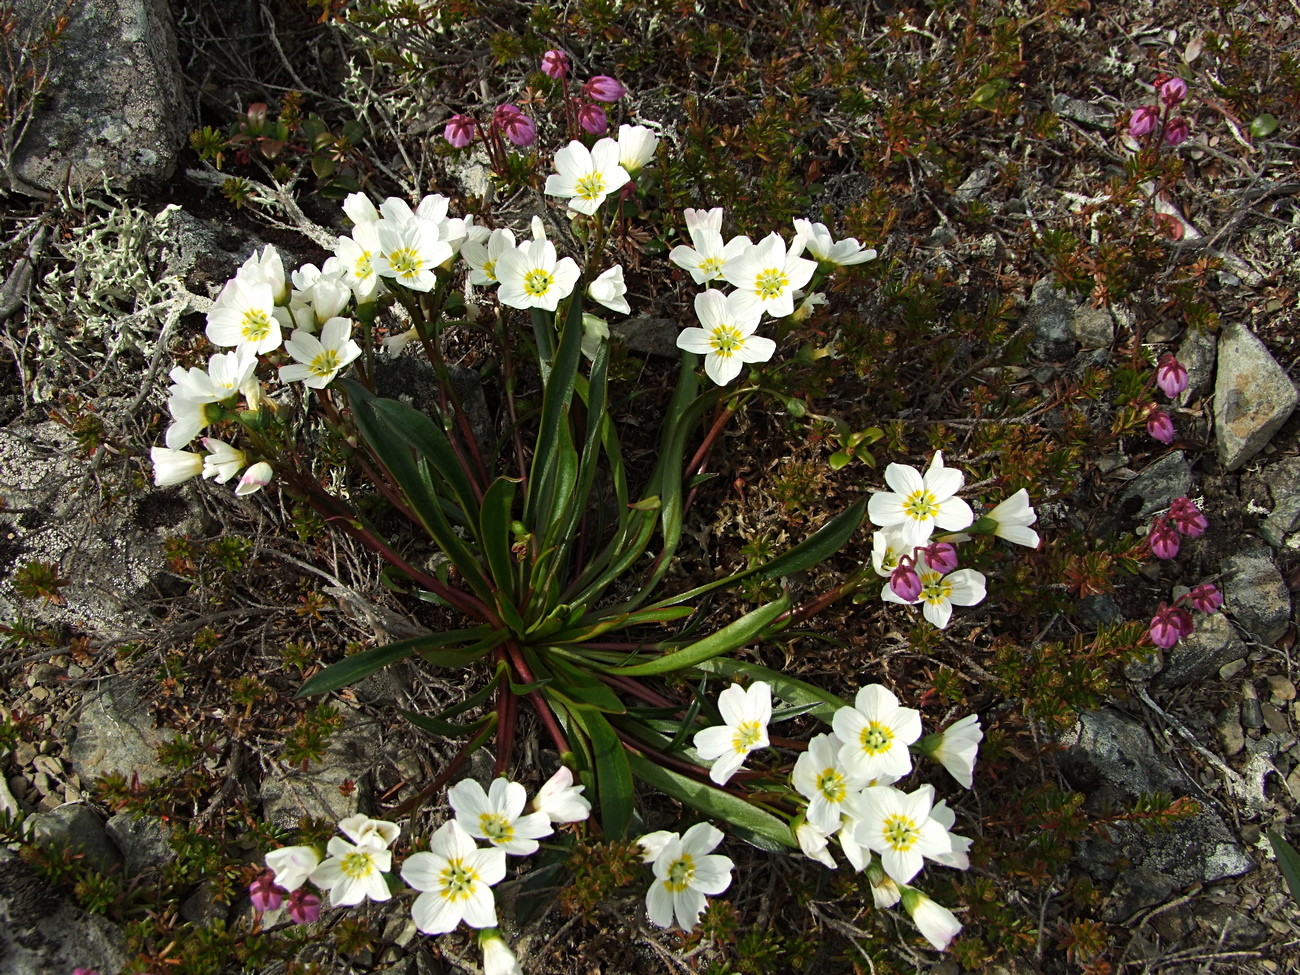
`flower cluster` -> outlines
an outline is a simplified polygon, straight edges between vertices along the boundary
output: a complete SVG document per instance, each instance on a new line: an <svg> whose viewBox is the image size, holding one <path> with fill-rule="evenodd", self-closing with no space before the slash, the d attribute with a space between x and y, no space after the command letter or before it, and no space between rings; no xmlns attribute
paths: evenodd
<svg viewBox="0 0 1300 975"><path fill-rule="evenodd" d="M1187 388L1189 380L1187 370L1172 354L1166 353L1158 362L1153 378L1155 383L1171 401ZM1160 442L1167 445L1173 442L1176 432L1170 416L1153 401L1146 408L1148 434Z"/></svg>
<svg viewBox="0 0 1300 975"><path fill-rule="evenodd" d="M525 812L527 797L523 785L499 777L486 789L468 778L449 789L448 798L456 816L442 825L430 838L428 850L409 854L400 866L400 879L419 893L410 906L417 929L430 935L447 934L462 922L479 930L487 971L506 973L518 970L513 955L495 930L497 917L492 888L506 876L506 855L524 856L538 851L538 839L551 835L553 824L585 821L591 808L568 768L561 767L533 798L532 812ZM321 851L312 846L292 846L273 850L265 856L267 869L248 888L254 908L260 912L278 910L287 896L289 918L298 925L318 920L322 901L307 885L329 893L330 907L354 906L366 900L381 902L391 899L392 844L401 832L396 824L359 814L343 819L337 826L347 838L331 837L322 858Z"/></svg>
<svg viewBox="0 0 1300 975"><path fill-rule="evenodd" d="M991 534L1030 548L1037 548L1040 538L1031 527L1037 517L1023 488L993 508L977 522L970 506L956 495L965 482L960 471L944 466L941 450L936 452L925 474L909 466L892 463L885 469L885 482L893 491L873 493L868 504L868 518L881 529L873 537L873 567L878 575L888 579L880 595L886 601L910 605L921 604L923 616L937 628L947 627L954 606L978 605L986 595L985 575L972 569L960 568L954 543L970 539L964 532Z"/></svg>
<svg viewBox="0 0 1300 975"><path fill-rule="evenodd" d="M901 706L896 696L881 684L860 688L853 706L836 709L831 718L832 732L816 735L795 762L789 784L801 809L791 826L804 854L834 869L836 864L828 843L835 838L853 869L869 873L878 906L889 907L902 899L922 932L936 947L944 948L960 928L951 914L918 893L908 899L909 886L927 859L945 866L967 869L970 840L951 832L956 816L927 784L907 794L893 785L912 771L912 748L939 762L964 788L972 788L974 763L983 733L977 715L963 717L943 732L922 737L920 712ZM728 884L731 860L710 854L722 839L722 833L702 823L682 834L659 832L639 838L646 861L654 864L655 881L645 899L651 921L666 928L675 920L687 932L693 928L709 894L720 893ZM718 710L725 724L699 730L692 739L698 755L711 763L710 778L719 785L725 785L756 749L769 747L768 725L772 718L771 687L757 680L748 689L732 684L719 695Z"/></svg>
<svg viewBox="0 0 1300 975"><path fill-rule="evenodd" d="M1184 495L1171 502L1168 512L1154 517L1147 536L1147 546L1156 557L1162 559L1172 559L1179 553L1181 542L1181 536L1198 537L1208 528L1208 521L1197 505Z"/></svg>
<svg viewBox="0 0 1300 975"><path fill-rule="evenodd" d="M1180 145L1190 136L1190 125L1186 118L1173 116L1172 111L1183 102L1188 93L1188 86L1183 79L1175 76L1158 80L1155 89L1158 103L1145 104L1133 111L1129 118L1128 133L1132 138L1146 143L1174 147Z"/></svg>
<svg viewBox="0 0 1300 975"><path fill-rule="evenodd" d="M571 136L576 136L575 126L592 135L603 135L608 129L608 119L601 105L616 102L626 94L626 88L614 78L602 75L593 76L586 81L574 96L570 94L568 80L572 70L572 63L567 53L559 49L550 49L544 53L540 65L542 72L551 78L560 82Z"/></svg>
<svg viewBox="0 0 1300 975"><path fill-rule="evenodd" d="M1153 644L1162 649L1170 649L1181 639L1191 634L1195 626L1187 605L1202 613L1213 613L1223 604L1223 596L1212 583L1203 583L1177 596L1172 605L1161 603L1149 626L1149 635Z"/></svg>
<svg viewBox="0 0 1300 975"><path fill-rule="evenodd" d="M854 237L836 242L825 225L802 219L794 220L794 236L788 247L783 237L775 232L756 244L743 234L724 242L722 234L723 208L707 210L686 209L685 222L692 244L673 247L668 259L689 273L695 283L708 286L715 282L727 283L735 289L727 294L709 287L695 298L695 310L702 327L687 328L677 337L678 348L705 356L705 372L717 385L726 385L738 376L744 364L768 361L776 350L774 341L754 334L764 313L774 318L804 315L826 298L812 289L834 268L861 263L876 258L876 250L863 248ZM816 259L812 260L800 256L806 251ZM811 283L810 294L800 290ZM794 302L802 299L798 310Z"/></svg>

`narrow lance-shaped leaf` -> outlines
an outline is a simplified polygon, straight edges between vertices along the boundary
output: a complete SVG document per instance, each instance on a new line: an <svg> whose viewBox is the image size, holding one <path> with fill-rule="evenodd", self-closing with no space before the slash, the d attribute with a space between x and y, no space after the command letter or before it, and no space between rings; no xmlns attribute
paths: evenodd
<svg viewBox="0 0 1300 975"><path fill-rule="evenodd" d="M389 665L426 650L433 650L480 639L491 632L487 626L427 634L364 650L328 666L304 682L294 698L302 698L325 693L350 685Z"/></svg>
<svg viewBox="0 0 1300 975"><path fill-rule="evenodd" d="M843 699L814 685L753 663L722 657L716 657L696 665L697 670L729 678L744 676L769 683L773 696L789 704L808 708L808 712L829 726L836 710L849 706Z"/></svg>

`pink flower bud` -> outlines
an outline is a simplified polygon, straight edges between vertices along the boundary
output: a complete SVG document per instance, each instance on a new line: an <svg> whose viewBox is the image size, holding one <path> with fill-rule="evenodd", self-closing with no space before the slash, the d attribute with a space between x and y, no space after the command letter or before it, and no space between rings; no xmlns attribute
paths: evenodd
<svg viewBox="0 0 1300 975"><path fill-rule="evenodd" d="M920 597L922 590L922 585L919 575L911 565L905 564L899 564L891 574L889 584L892 591L901 599L907 602L914 602Z"/></svg>
<svg viewBox="0 0 1300 975"><path fill-rule="evenodd" d="M448 122L444 130L444 138L455 148L463 148L471 143L476 133L477 121L469 115L459 114L452 117Z"/></svg>
<svg viewBox="0 0 1300 975"><path fill-rule="evenodd" d="M1177 146L1186 141L1190 134L1190 128L1186 119L1179 117L1170 120L1165 126L1164 139L1165 144L1171 147Z"/></svg>
<svg viewBox="0 0 1300 975"><path fill-rule="evenodd" d="M1189 634L1193 628L1191 616L1187 611L1176 607L1171 607L1162 602L1150 624L1149 635L1155 645L1163 649L1170 649L1183 637Z"/></svg>
<svg viewBox="0 0 1300 975"><path fill-rule="evenodd" d="M559 80L568 76L571 66L569 57L563 50L551 49L545 52L541 60L541 70L552 79Z"/></svg>
<svg viewBox="0 0 1300 975"><path fill-rule="evenodd" d="M286 891L275 883L275 872L268 869L258 876L249 887L249 894L254 908L260 912L277 910L280 906Z"/></svg>
<svg viewBox="0 0 1300 975"><path fill-rule="evenodd" d="M1199 537L1208 527L1208 522L1205 516L1194 502L1185 496L1176 499L1171 503L1169 515L1178 531L1190 537Z"/></svg>
<svg viewBox="0 0 1300 975"><path fill-rule="evenodd" d="M1223 603L1222 595L1213 584L1203 583L1190 590L1185 597L1195 609L1206 614L1216 611Z"/></svg>
<svg viewBox="0 0 1300 975"><path fill-rule="evenodd" d="M583 130L594 135L599 135L607 132L608 126L606 113L596 105L588 102L580 105L578 111L578 121Z"/></svg>
<svg viewBox="0 0 1300 975"><path fill-rule="evenodd" d="M587 97L595 100L608 103L617 101L625 95L627 90L621 83L609 76L598 75L591 78L585 83L582 90Z"/></svg>
<svg viewBox="0 0 1300 975"><path fill-rule="evenodd" d="M1160 442L1166 444L1172 443L1175 437L1175 428L1169 416L1153 404L1148 413L1147 424L1147 431L1150 436Z"/></svg>
<svg viewBox="0 0 1300 975"><path fill-rule="evenodd" d="M319 919L321 908L321 901L319 897L309 892L304 888L300 888L290 893L288 911L290 919L296 924L306 924L314 922Z"/></svg>
<svg viewBox="0 0 1300 975"><path fill-rule="evenodd" d="M1182 102L1187 94L1188 88L1186 83L1181 77L1171 77L1159 85L1157 90L1164 105L1169 108L1173 108Z"/></svg>
<svg viewBox="0 0 1300 975"><path fill-rule="evenodd" d="M536 140L536 129L533 120L521 112L516 105L506 103L497 107L493 115L493 124L513 144L520 147L531 146Z"/></svg>
<svg viewBox="0 0 1300 975"><path fill-rule="evenodd" d="M1167 353L1159 360L1156 371L1156 382L1167 397L1172 399L1185 390L1188 385L1188 374L1186 368L1177 360L1173 354Z"/></svg>
<svg viewBox="0 0 1300 975"><path fill-rule="evenodd" d="M1171 522L1164 516L1158 516L1153 522L1147 537L1147 544L1154 555L1161 559L1173 559L1178 553L1181 542L1180 535Z"/></svg>
<svg viewBox="0 0 1300 975"><path fill-rule="evenodd" d="M954 571L958 565L958 560L955 547L951 543L943 542L937 542L923 549L923 555L928 566L937 572L944 574Z"/></svg>
<svg viewBox="0 0 1300 975"><path fill-rule="evenodd" d="M1130 135L1135 138L1142 138L1150 134L1155 128L1159 120L1159 108L1154 105L1145 105L1140 107L1131 114L1128 129Z"/></svg>

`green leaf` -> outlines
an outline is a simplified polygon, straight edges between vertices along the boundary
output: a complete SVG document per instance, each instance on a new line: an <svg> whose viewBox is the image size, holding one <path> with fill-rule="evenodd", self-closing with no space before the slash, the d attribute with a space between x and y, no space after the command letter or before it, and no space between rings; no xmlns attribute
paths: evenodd
<svg viewBox="0 0 1300 975"><path fill-rule="evenodd" d="M836 451L829 459L829 465L832 470L839 470L848 465L852 460L852 456L848 453L844 451Z"/></svg>
<svg viewBox="0 0 1300 975"><path fill-rule="evenodd" d="M447 738L458 739L481 729L485 723L497 717L496 711L491 712L465 724L452 722L406 710L399 709L399 713L412 724L432 734Z"/></svg>
<svg viewBox="0 0 1300 975"><path fill-rule="evenodd" d="M624 714L627 708L607 685L578 667L562 659L552 656L548 661L556 676L556 682L550 685L548 693L561 694L567 698L572 707L582 710L596 710L614 714Z"/></svg>
<svg viewBox="0 0 1300 975"><path fill-rule="evenodd" d="M1266 112L1254 118L1249 125L1249 133L1256 138L1265 138L1274 133L1279 128L1279 123L1276 117Z"/></svg>
<svg viewBox="0 0 1300 975"><path fill-rule="evenodd" d="M498 476L489 487L484 497L479 515L479 541L494 584L506 601L514 602L516 591L516 563L512 549L511 514L518 487L518 480Z"/></svg>
<svg viewBox="0 0 1300 975"><path fill-rule="evenodd" d="M680 649L644 663L623 667L608 668L608 673L625 676L643 676L666 673L699 665L703 662L736 649L760 638L771 624L790 608L792 602L787 594L778 599L746 614L711 635Z"/></svg>
<svg viewBox="0 0 1300 975"><path fill-rule="evenodd" d="M1300 855L1276 830L1270 830L1266 834L1273 849L1279 868L1283 875L1294 902L1300 905Z"/></svg>
<svg viewBox="0 0 1300 975"><path fill-rule="evenodd" d="M997 78L982 85L974 92L970 99L971 103L981 108L990 109L995 105L997 97L1010 86L1010 80L1003 78Z"/></svg>
<svg viewBox="0 0 1300 975"><path fill-rule="evenodd" d="M791 705L807 708L808 712L829 726L835 711L850 705L839 697L816 686L750 662L720 657L699 663L696 669L728 678L746 676L753 680L762 680L770 685L774 697Z"/></svg>
<svg viewBox="0 0 1300 975"><path fill-rule="evenodd" d="M633 784L628 752L605 717L597 711L571 712L573 719L582 726L591 745L597 792L601 813L600 821L603 834L608 839L621 839L626 833L633 812Z"/></svg>
<svg viewBox="0 0 1300 975"><path fill-rule="evenodd" d="M627 756L633 773L644 782L710 816L728 823L749 840L765 849L777 850L796 849L798 845L788 824L781 819L732 794L658 765L646 756L631 751Z"/></svg>
<svg viewBox="0 0 1300 975"><path fill-rule="evenodd" d="M584 282L578 280L560 336L560 343L549 373L545 378L541 416L525 499L524 522L540 537L551 527L549 520L554 510L536 511L541 498L536 495L551 474L557 450L561 445L560 425L569 423L568 412L581 359L582 318L582 303L579 297ZM573 451L572 437L570 432L567 438L568 450Z"/></svg>
<svg viewBox="0 0 1300 975"><path fill-rule="evenodd" d="M491 631L486 626L418 636L362 651L330 665L307 680L295 695L295 699L318 695L350 685L389 665L426 650L436 649L482 637Z"/></svg>

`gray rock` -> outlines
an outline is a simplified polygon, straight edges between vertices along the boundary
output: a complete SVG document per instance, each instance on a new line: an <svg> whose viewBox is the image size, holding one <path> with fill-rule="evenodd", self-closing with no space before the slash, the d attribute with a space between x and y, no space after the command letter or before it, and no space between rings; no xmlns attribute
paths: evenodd
<svg viewBox="0 0 1300 975"><path fill-rule="evenodd" d="M1088 127L1100 130L1109 130L1114 127L1115 115L1096 105L1061 93L1055 96L1052 103L1052 109L1057 115Z"/></svg>
<svg viewBox="0 0 1300 975"><path fill-rule="evenodd" d="M0 776L0 814L11 820L22 812L21 807L11 790L8 783L3 776Z"/></svg>
<svg viewBox="0 0 1300 975"><path fill-rule="evenodd" d="M87 785L100 776L114 773L121 774L129 783L136 774L143 783L166 776L171 771L157 759L157 748L175 735L168 729L160 729L155 725L139 690L126 677L108 677L85 696L74 739L69 750L69 757L81 781Z"/></svg>
<svg viewBox="0 0 1300 975"><path fill-rule="evenodd" d="M1177 397L1176 402L1183 406L1203 399L1211 391L1217 345L1215 337L1204 331L1199 329L1189 329L1178 348L1175 356L1188 372L1188 387Z"/></svg>
<svg viewBox="0 0 1300 975"><path fill-rule="evenodd" d="M1228 471L1236 470L1257 454L1290 416L1297 402L1296 387L1258 339L1247 329L1236 323L1230 323L1222 330L1218 345L1218 367L1215 388L1214 420L1218 459Z"/></svg>
<svg viewBox="0 0 1300 975"><path fill-rule="evenodd" d="M1300 496L1300 456L1286 456L1271 462L1263 468L1260 479L1268 490L1270 499L1275 506L1285 499L1292 496Z"/></svg>
<svg viewBox="0 0 1300 975"><path fill-rule="evenodd" d="M1050 362L1064 362L1074 356L1075 348L1074 321L1077 303L1065 290L1056 288L1050 278L1042 278L1034 285L1026 309L1026 322L1035 337L1030 342L1030 350L1035 356Z"/></svg>
<svg viewBox="0 0 1300 975"><path fill-rule="evenodd" d="M1193 480L1191 470L1182 451L1174 451L1164 456L1149 466L1126 486L1121 495L1121 503L1133 498L1140 499L1141 505L1137 517L1142 520L1168 507L1175 498L1187 495L1193 490Z"/></svg>
<svg viewBox="0 0 1300 975"><path fill-rule="evenodd" d="M1085 303L1078 307L1074 315L1072 326L1073 334L1080 347L1084 349L1109 349L1114 339L1115 321L1109 308L1095 308Z"/></svg>
<svg viewBox="0 0 1300 975"><path fill-rule="evenodd" d="M66 849L83 854L87 865L102 873L107 873L122 866L123 858L121 853L108 837L103 822L90 806L84 803L69 803L45 812L32 814L26 821L28 839L41 845L57 849Z"/></svg>
<svg viewBox="0 0 1300 975"><path fill-rule="evenodd" d="M69 184L75 191L98 188L106 175L130 180L166 178L174 169L177 153L184 146L190 126L188 106L184 96L172 17L167 0L83 0L71 6L70 19L60 50L52 61L50 83L13 158L13 172L19 181L49 192ZM60 6L41 0L19 0L18 21L43 25Z"/></svg>
<svg viewBox="0 0 1300 975"><path fill-rule="evenodd" d="M426 361L410 356L382 356L375 360L374 388L378 396L396 399L430 416L436 416L439 400L437 379L432 366ZM490 451L495 441L495 433L479 375L472 369L452 364L448 366L452 386L463 406L471 428L481 450Z"/></svg>
<svg viewBox="0 0 1300 975"><path fill-rule="evenodd" d="M960 202L969 202L978 198L991 183L996 173L995 167L987 166L981 166L970 173L967 177L954 192L954 199Z"/></svg>
<svg viewBox="0 0 1300 975"><path fill-rule="evenodd" d="M171 828L158 817L122 812L110 817L105 826L107 834L122 852L126 877L133 877L146 869L158 867L175 858L175 852L170 845Z"/></svg>
<svg viewBox="0 0 1300 975"><path fill-rule="evenodd" d="M1260 526L1260 534L1273 548L1281 548L1288 545L1288 537L1300 528L1300 495L1291 495L1276 503L1271 513Z"/></svg>
<svg viewBox="0 0 1300 975"><path fill-rule="evenodd" d="M0 848L0 972L4 975L47 975L72 972L75 967L92 968L105 973L120 972L127 961L124 937L120 929L100 915L86 913L37 874L12 852Z"/></svg>
<svg viewBox="0 0 1300 975"><path fill-rule="evenodd" d="M674 319L653 318L645 316L638 316L610 323L611 337L624 343L630 350L643 354L672 358L681 355L675 343L680 330L680 324Z"/></svg>
<svg viewBox="0 0 1300 975"><path fill-rule="evenodd" d="M164 273L181 278L189 291L215 299L228 281L251 255L265 247L266 242L236 228L200 219L180 209L172 215L165 228L161 257ZM278 247L287 273L305 260Z"/></svg>
<svg viewBox="0 0 1300 975"><path fill-rule="evenodd" d="M1224 754L1229 757L1239 754L1245 746L1245 735L1240 719L1240 707L1235 703L1223 709L1218 716L1215 727L1223 744Z"/></svg>
<svg viewBox="0 0 1300 975"><path fill-rule="evenodd" d="M310 762L306 771L297 765L280 775L269 775L263 782L261 792L264 818L285 827L292 827L305 815L335 822L358 812L371 812L361 806L370 794L370 771L381 759L375 727L355 710L342 710L343 725L333 732L319 760ZM345 782L351 782L351 788L344 788Z"/></svg>
<svg viewBox="0 0 1300 975"><path fill-rule="evenodd" d="M1179 687L1215 674L1227 663L1245 655L1247 649L1229 620L1220 613L1206 615L1194 614L1195 630L1166 652L1164 669L1153 681L1154 686L1164 689Z"/></svg>
<svg viewBox="0 0 1300 975"><path fill-rule="evenodd" d="M1224 596L1225 608L1245 631L1262 644L1271 645L1279 639L1287 628L1291 611L1290 594L1268 548L1262 546L1227 557L1221 565L1221 590Z"/></svg>

